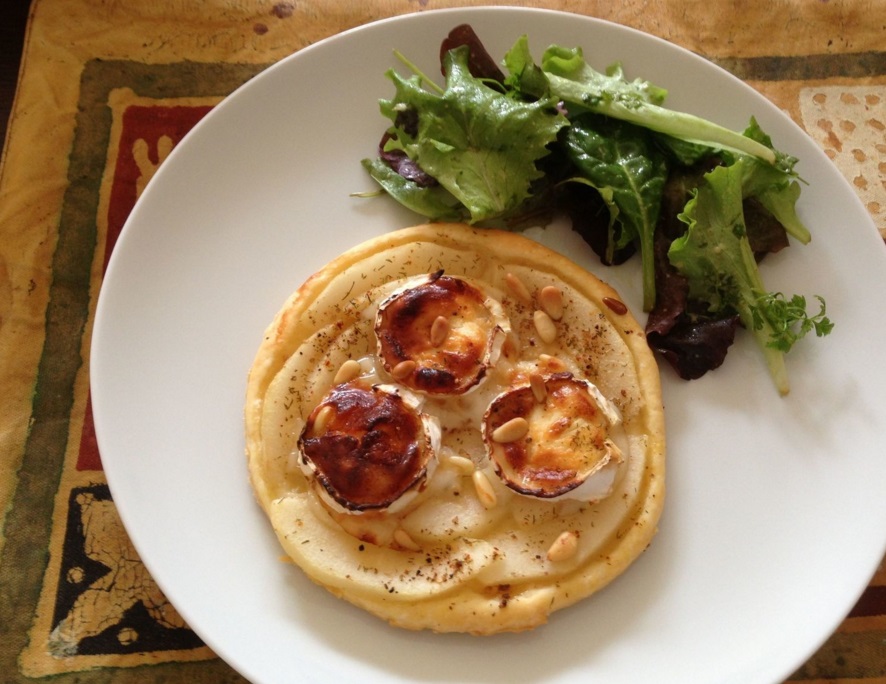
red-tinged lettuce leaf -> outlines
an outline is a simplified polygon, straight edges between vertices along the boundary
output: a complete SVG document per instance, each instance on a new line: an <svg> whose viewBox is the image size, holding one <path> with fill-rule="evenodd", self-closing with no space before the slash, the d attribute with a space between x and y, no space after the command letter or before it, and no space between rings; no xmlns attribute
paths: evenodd
<svg viewBox="0 0 886 684"><path fill-rule="evenodd" d="M476 33L469 24L462 24L453 28L441 44L440 53L441 72L446 76L446 57L449 51L465 45L468 49L468 59L467 64L470 72L475 78L486 79L503 83L506 77L494 59L489 53Z"/></svg>
<svg viewBox="0 0 886 684"><path fill-rule="evenodd" d="M523 102L505 95L472 76L468 67L468 49L463 46L446 53L446 88L432 92L424 88L425 79L418 75L405 79L392 70L387 73L396 86L395 99L380 102L382 112L396 123L391 137L385 146L386 151L401 150L463 205L470 224L505 217L520 210L524 202L530 198L533 183L544 176L536 163L549 154L548 145L556 140L558 131L569 122L551 101ZM395 126L399 116L414 113L417 123L416 131Z"/></svg>
<svg viewBox="0 0 886 684"><path fill-rule="evenodd" d="M689 380L696 379L717 368L723 363L729 348L732 344L739 324L738 315L726 319L693 321L682 317L664 336L652 331L647 334L648 344L670 364L682 379Z"/></svg>
<svg viewBox="0 0 886 684"><path fill-rule="evenodd" d="M564 184L561 196L561 205L570 218L572 228L596 254L603 265L612 266L624 263L636 253L637 247L636 242L631 241L622 247L613 248L611 211L598 190L588 185L576 183Z"/></svg>
<svg viewBox="0 0 886 684"><path fill-rule="evenodd" d="M365 159L361 162L366 170L385 192L405 207L431 220L462 221L466 218L463 208L453 196L444 188L437 184L431 185L422 185L406 178L391 167L387 162L380 158Z"/></svg>
<svg viewBox="0 0 886 684"><path fill-rule="evenodd" d="M729 316L719 319L704 315L701 311L689 310L698 308L688 299L688 280L670 264L667 254L671 241L662 229L656 234L655 255L657 301L647 320L646 328L647 340L651 348L659 353L673 368L682 379L689 380L696 379L723 364L740 322L738 316Z"/></svg>
<svg viewBox="0 0 886 684"><path fill-rule="evenodd" d="M788 235L783 225L755 198L750 198L743 201L743 209L748 238L752 250L758 262L767 254L775 253L789 246Z"/></svg>
<svg viewBox="0 0 886 684"><path fill-rule="evenodd" d="M405 179L411 181L421 187L432 187L440 184L427 173L401 149L395 148L387 148L387 143L394 138L391 133L386 132L379 144L378 155L390 168Z"/></svg>

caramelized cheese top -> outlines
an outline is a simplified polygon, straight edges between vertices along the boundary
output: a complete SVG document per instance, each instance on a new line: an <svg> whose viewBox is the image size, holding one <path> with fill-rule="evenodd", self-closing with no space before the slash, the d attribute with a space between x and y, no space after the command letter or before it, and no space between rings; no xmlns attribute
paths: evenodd
<svg viewBox="0 0 886 684"><path fill-rule="evenodd" d="M418 392L437 395L463 394L478 384L484 377L488 369L498 327L495 313L486 305L489 301L481 290L464 279L444 275L441 271L395 293L380 306L375 326L378 343L378 353L384 367L397 381Z"/></svg>
<svg viewBox="0 0 886 684"><path fill-rule="evenodd" d="M398 393L377 385L373 387L359 379L334 386L309 416L299 441L299 448L302 461L324 493L340 506L352 512L385 509L423 481L433 452L419 412Z"/></svg>
<svg viewBox="0 0 886 684"><path fill-rule="evenodd" d="M567 372L544 377L544 392L534 391L530 385L522 385L501 394L492 402L485 416L484 435L488 452L505 484L519 493L544 498L558 497L579 487L594 473L609 462L613 455L620 459L620 455L609 435L610 419L588 387L588 383L575 379ZM516 419L524 419L528 425L515 440L496 429Z"/></svg>

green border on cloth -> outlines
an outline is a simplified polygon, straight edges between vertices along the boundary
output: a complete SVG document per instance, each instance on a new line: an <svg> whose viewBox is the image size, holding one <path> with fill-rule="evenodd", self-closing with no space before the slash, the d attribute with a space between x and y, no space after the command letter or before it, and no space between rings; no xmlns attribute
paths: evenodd
<svg viewBox="0 0 886 684"><path fill-rule="evenodd" d="M115 88L126 87L143 97L225 96L269 65L183 62L158 66L127 61L94 60L84 64L65 194L58 223L58 239L52 262L48 305L45 317L45 337L33 398L30 428L3 534L7 537L0 564L0 672L4 672L4 684L34 682L19 673L18 656L26 647L48 562L54 503L63 471L77 374L83 363L81 356L83 334L90 323L91 271L97 244L97 214L112 122L109 95ZM170 681L171 668L185 677L182 681L216 683L245 681L220 660L193 662L176 662L116 669L113 681L140 684L150 681ZM82 684L108 682L108 671L99 669L52 676L52 682Z"/></svg>
<svg viewBox="0 0 886 684"><path fill-rule="evenodd" d="M835 78L861 79L886 75L886 52L862 52L839 54L818 54L799 57L785 56L777 56L746 58L714 58L713 62L745 81L814 81Z"/></svg>

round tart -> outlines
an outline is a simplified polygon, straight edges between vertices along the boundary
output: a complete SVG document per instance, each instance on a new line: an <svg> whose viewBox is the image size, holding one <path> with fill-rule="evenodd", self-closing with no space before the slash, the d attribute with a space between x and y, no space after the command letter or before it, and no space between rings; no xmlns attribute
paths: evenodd
<svg viewBox="0 0 886 684"><path fill-rule="evenodd" d="M249 374L245 415L248 468L253 489L286 553L306 575L335 594L401 628L482 634L531 629L547 621L550 614L591 595L622 573L650 545L661 513L665 488L665 435L658 369L643 332L612 288L564 257L519 234L452 224L431 224L395 231L354 247L319 270L291 296L268 327Z"/></svg>

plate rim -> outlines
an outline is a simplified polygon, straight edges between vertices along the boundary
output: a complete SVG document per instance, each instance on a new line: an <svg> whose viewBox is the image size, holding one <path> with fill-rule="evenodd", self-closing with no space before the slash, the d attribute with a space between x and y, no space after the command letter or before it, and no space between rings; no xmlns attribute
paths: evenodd
<svg viewBox="0 0 886 684"><path fill-rule="evenodd" d="M279 60L233 91L187 134L186 141L193 132L212 125L213 117L216 111L222 111L235 97L240 98L243 92L247 92L255 81L273 70L282 69L290 62L311 51L315 51L334 41L345 40L352 34L376 30L379 26L414 21L422 22L416 17L432 15L469 16L484 13L543 15L559 17L563 19L576 20L633 33L645 40L650 40L671 50L675 49L694 59L700 60L730 79L734 85L742 88L743 92L753 93L768 102L774 109L775 105L748 84L711 61L679 45L660 37L635 28L604 19L562 10L556 10L534 7L490 6L477 6L462 8L446 8L418 11L379 19L326 37ZM93 350L101 348L104 328L100 327L100 321L104 323L105 308L103 304L106 300L104 282L112 282L115 265L123 258L114 256L123 252L115 249L111 256L95 309L92 339L90 345L90 386L97 389L102 383L97 381L101 368L101 362L95 364ZM127 233L131 232L130 225L138 222L137 216L140 206L149 200L152 184L148 184L148 188L133 208L120 236L121 241L126 240ZM104 421L103 411L94 403L95 411L96 431L100 446L103 439L102 434L107 428L99 427ZM163 173L179 150L186 150L187 146L180 143L158 171L158 176ZM118 508L128 533L130 529L125 504ZM114 465L104 471L113 494ZM802 128L789 117L785 116L785 120L799 132L805 134ZM810 655L829 637L829 633L824 635L820 643L809 649ZM850 194L861 206L861 200L849 187L848 182L843 179L850 190ZM192 627L199 636L210 643L205 634ZM144 562L151 572L151 561L145 557ZM886 536L884 536L882 552L886 552ZM877 568L876 562L870 572L871 577ZM858 596L864 591L866 585L861 585ZM877 234L874 227L872 238ZM847 612L852 608L848 605ZM791 674L786 670L785 675ZM873 228L873 219L870 223Z"/></svg>

